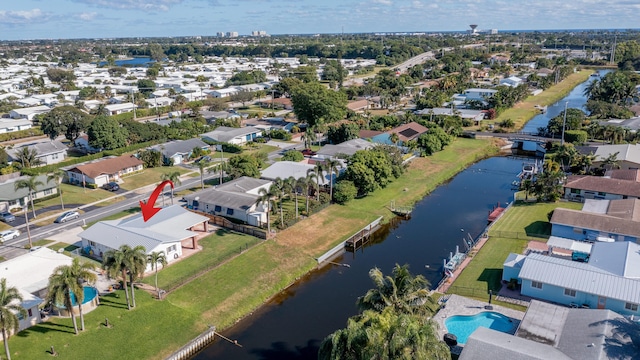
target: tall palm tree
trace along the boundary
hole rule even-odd
[[[312,188],[313,190],[315,183],[315,179],[314,181],[315,174],[312,172],[308,171],[305,178],[301,178],[305,180],[304,181],[305,186],[304,189],[305,198],[306,206],[306,213],[308,217],[309,215],[309,195]]]
[[[73,273],[71,266],[65,265],[56,267],[53,273],[49,278],[49,283],[48,294],[50,300],[55,304],[63,304],[68,311],[72,319],[75,334],[78,335],[78,328],[71,297],[71,293],[78,294],[84,290]]]
[[[174,185],[174,186],[178,186],[181,185],[180,176],[181,175],[179,171],[175,171],[173,172],[167,173],[163,173],[161,176],[161,181],[165,181],[167,180],[171,181]],[[171,200],[172,206],[174,203],[174,189],[175,188],[171,187]],[[164,196],[163,194],[163,198],[164,200]]]
[[[429,282],[421,275],[414,276],[409,272],[408,265],[401,266],[396,263],[391,276],[384,276],[380,269],[374,268],[370,270],[369,276],[375,285],[375,288],[371,289],[363,296],[358,298],[356,303],[361,311],[372,310],[381,312],[388,307],[394,308],[399,313],[412,314],[426,316],[433,314],[436,309],[436,304],[429,294]]]
[[[315,178],[316,187],[316,191],[317,201],[320,201],[319,197],[320,191],[320,180],[323,176],[324,167],[322,163],[316,163],[313,169],[309,169],[307,172],[307,176],[311,172]]]
[[[276,177],[273,182],[272,187],[274,187],[275,191],[274,192],[279,195],[277,195],[278,203],[279,201],[280,217],[280,225],[282,228],[283,224],[283,201],[286,190],[286,184],[284,180],[278,177]]]
[[[17,191],[21,189],[28,189],[29,197],[26,207],[24,211],[25,217],[25,221],[29,243],[29,247],[32,248],[32,241],[30,233],[30,228],[28,220],[28,211],[29,203],[30,201],[33,211],[34,218],[36,217],[35,210],[33,206],[33,191],[37,190],[37,187],[44,185],[41,181],[37,180],[37,176],[32,176],[28,178],[16,181],[14,185],[14,190]]]
[[[52,181],[56,183],[57,185],[58,193],[60,198],[62,211],[63,209],[64,211],[64,204],[61,190],[61,186],[60,186],[63,180],[65,175],[64,171],[60,169],[57,169],[47,176],[47,182],[51,182]]]
[[[2,329],[2,335],[6,357],[10,360],[11,358],[8,344],[9,334],[13,331],[15,334],[19,329],[19,320],[18,315],[25,317],[27,316],[27,312],[21,305],[23,298],[22,296],[16,287],[8,287],[6,283],[6,279],[2,278],[0,281],[0,326]]]
[[[155,285],[156,291],[159,297],[158,278],[158,263],[163,267],[167,265],[167,261],[166,256],[164,252],[157,252],[155,251],[150,253],[147,257],[147,261],[151,266],[152,270],[155,270]]]
[[[82,284],[83,281],[86,281],[89,285],[94,284],[97,280],[97,276],[92,270],[96,269],[92,263],[86,262],[81,262],[79,258],[74,258],[71,265],[71,274],[75,279],[78,284]],[[83,288],[81,285],[78,292],[73,291],[75,295],[79,313],[81,326],[80,327],[81,331],[84,331],[85,328],[84,323],[84,318],[82,308],[82,304],[84,300],[84,293]]]
[[[396,132],[392,132],[389,138],[392,143],[397,146],[398,140],[399,142],[399,137],[397,133]]]
[[[134,285],[135,281],[142,277],[146,269],[147,262],[147,258],[146,251],[145,247],[140,245],[133,248],[129,248],[125,253],[126,262],[128,263],[128,267],[130,280],[131,292],[132,307],[136,307],[135,296],[135,290]]]
[[[107,271],[110,277],[117,278],[119,275],[122,279],[128,309],[131,309],[128,290],[128,278],[127,273],[129,269],[128,260],[125,255],[132,249],[127,245],[121,245],[119,249],[115,250],[109,250],[104,254],[102,268]]]
[[[267,226],[268,234],[272,233],[271,232],[270,225],[270,217],[269,215],[271,207],[277,197],[277,193],[276,189],[273,185],[268,188],[260,188],[258,194],[261,196],[257,200],[257,204],[266,204],[267,208],[266,212],[267,218]]]
[[[621,167],[620,166],[617,159],[619,152],[615,152],[617,153],[610,154],[605,158],[602,160],[601,167],[602,168],[606,171],[614,169],[618,169]]]
[[[298,216],[298,181],[292,176],[291,176],[285,180],[287,192],[289,193],[289,196],[294,193],[295,201],[295,217],[297,220]]]
[[[202,160],[197,163],[199,170],[200,174],[201,186],[202,191],[204,188],[204,180],[203,175],[206,168],[210,166],[211,162],[210,161]]]
[[[342,163],[337,160],[331,159],[329,159],[324,161],[324,167],[329,174],[330,180],[329,179],[330,189],[330,201],[332,201],[333,197],[333,192],[334,174],[338,174],[340,169],[342,168]]]

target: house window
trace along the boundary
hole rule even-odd
[[[542,284],[541,282],[533,281],[532,280],[531,286],[532,288],[541,289],[542,289]]]
[[[576,297],[576,290],[570,289],[566,289],[565,287],[564,291],[564,295],[567,296],[572,297]]]
[[[234,209],[228,208],[227,211],[227,215],[233,215],[234,213]]]
[[[44,192],[45,197],[47,195],[49,195],[53,193],[52,189],[45,189]]]
[[[625,303],[625,309],[628,310],[635,312],[637,312],[638,308],[638,304],[630,303]]]
[[[581,190],[579,189],[571,189],[570,193],[571,192],[573,194],[580,194],[581,192]]]
[[[171,245],[173,246],[167,247],[166,252],[166,253],[170,253],[171,252],[176,251],[176,245]]]
[[[598,192],[598,195],[601,196],[605,196],[608,194],[605,192]]]
[[[216,205],[214,208],[214,212],[221,212],[222,208],[221,210],[221,206]]]
[[[32,315],[32,309],[28,309],[27,313],[28,311],[28,316],[31,317]],[[636,306],[637,308],[637,305]]]
[[[96,245],[96,243],[92,241],[88,241],[89,246],[95,247]]]

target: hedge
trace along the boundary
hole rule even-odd
[[[588,135],[586,131],[580,130],[567,130],[564,137],[565,141],[576,144],[582,144],[586,142],[588,138]]]

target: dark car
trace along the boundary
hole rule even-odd
[[[0,221],[2,221],[6,223],[12,222],[15,220],[15,216],[9,212],[3,212],[1,213],[0,214]]]
[[[107,183],[102,186],[103,188],[104,189],[110,191],[116,191],[120,189],[119,185],[115,182],[111,182]]]

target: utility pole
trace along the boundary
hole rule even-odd
[[[565,129],[566,125],[567,111],[568,101],[565,102],[565,107],[563,119],[562,136],[561,141],[561,145],[564,146],[565,139]]]

